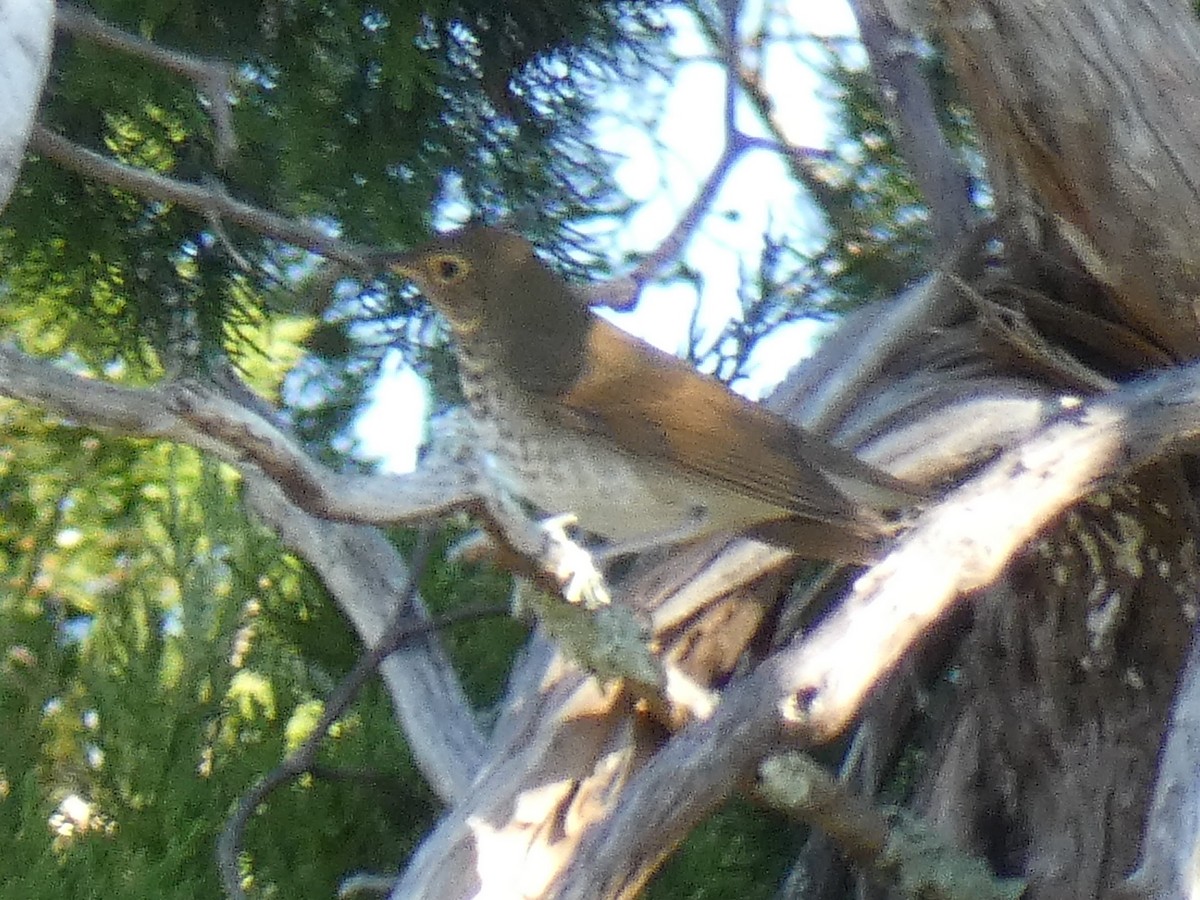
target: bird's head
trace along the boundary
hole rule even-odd
[[[568,283],[538,259],[528,241],[507,231],[479,225],[472,225],[441,235],[424,245],[390,260],[390,269],[412,280],[448,321],[461,348],[469,344],[477,355],[484,347],[494,363],[529,388],[548,392],[565,389],[581,372],[592,313]]]
[[[397,257],[390,264],[391,270],[412,280],[427,298],[445,316],[457,335],[468,337],[510,321],[515,311],[513,305],[530,303],[530,294],[520,289],[522,282],[529,288],[528,279],[544,268],[535,256],[531,245],[522,237],[500,229],[479,225],[470,225],[441,235],[429,242]]]

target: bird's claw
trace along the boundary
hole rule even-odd
[[[547,539],[545,558],[551,573],[558,582],[563,596],[570,603],[591,610],[612,604],[611,598],[601,572],[597,567],[590,552],[572,540],[566,530],[577,522],[577,516],[568,513],[546,519],[539,524]]]

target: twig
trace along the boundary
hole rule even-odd
[[[786,160],[793,175],[816,200],[821,208],[827,210],[833,208],[835,200],[834,193],[819,174],[818,166],[833,159],[836,155],[830,152],[794,145],[786,136],[784,127],[776,112],[774,103],[764,84],[761,72],[749,66],[741,65],[735,70],[738,82],[748,100],[754,108],[760,120],[775,138],[776,151]]]
[[[121,163],[83,147],[39,124],[35,126],[30,139],[30,149],[82,175],[154,200],[174,202],[204,215],[221,217],[238,223],[259,233],[337,260],[359,271],[369,270],[374,250],[342,241],[311,224],[281,216],[229,197],[223,190],[174,179],[143,169]]]
[[[635,304],[643,286],[679,255],[693,236],[733,167],[745,152],[752,148],[751,143],[736,128],[737,85],[732,73],[736,70],[736,44],[738,4],[726,3],[722,9],[724,40],[710,33],[710,37],[725,59],[729,74],[723,99],[723,127],[725,143],[721,154],[694,197],[665,238],[624,277],[600,284],[582,287],[581,291],[589,303],[606,305],[615,309],[625,309]]]
[[[409,581],[396,601],[396,611],[379,642],[358,659],[351,671],[341,681],[326,702],[321,716],[311,732],[298,749],[245,793],[226,823],[217,843],[217,861],[226,895],[234,900],[245,900],[237,861],[244,829],[258,807],[276,788],[311,770],[321,745],[330,728],[346,711],[366,681],[386,658],[410,641],[427,633],[441,623],[412,622],[412,604],[420,580],[427,566],[433,545],[431,529],[425,527],[421,533],[410,564]],[[478,618],[479,609],[468,610],[469,618]],[[453,613],[445,619],[453,620]]]
[[[826,833],[844,856],[855,863],[878,883],[898,888],[904,895],[929,900],[1016,900],[1024,890],[1024,881],[997,879],[982,861],[967,854],[918,819],[899,810],[880,810],[849,790],[846,784],[830,776],[818,763],[803,753],[788,753],[771,758],[760,767],[758,793],[767,803]]]
[[[208,60],[188,54],[171,50],[112,26],[93,14],[71,3],[59,2],[56,7],[56,26],[67,33],[86,37],[104,46],[145,59],[171,71],[181,74],[198,83],[210,83],[218,72],[227,83],[233,67],[228,63]]]
[[[130,34],[107,23],[91,13],[70,3],[58,2],[56,10],[56,26],[64,32],[89,39],[100,45],[141,58],[189,78],[209,97],[211,114],[216,131],[215,152],[217,165],[224,165],[236,150],[236,136],[233,128],[230,99],[235,68],[227,61],[211,60],[164,48],[152,42]]]

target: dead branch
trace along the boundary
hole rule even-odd
[[[288,499],[280,487],[241,451],[194,427],[177,414],[179,390],[172,388],[129,389],[73,374],[48,362],[30,357],[9,346],[0,345],[0,394],[40,406],[64,416],[69,424],[104,429],[130,436],[176,441],[202,449],[236,466],[244,478],[247,496],[258,515],[280,535],[286,545],[311,565],[368,645],[377,641],[398,591],[407,583],[407,572],[394,548],[377,529],[319,519]],[[388,658],[382,668],[397,714],[419,765],[437,794],[448,800],[462,795],[474,778],[484,754],[484,741],[455,673],[437,643],[430,638]],[[269,432],[273,426],[230,401],[219,405],[208,391],[200,395],[230,414],[229,432],[252,422],[255,428]],[[439,476],[423,488],[414,480],[412,497],[445,499],[446,482]],[[303,472],[304,456],[277,431],[272,436]],[[360,476],[365,480],[344,482],[341,488],[356,496],[368,489],[372,476]],[[416,601],[413,607],[424,617],[423,607]],[[419,506],[408,509],[421,518]]]
[[[832,777],[815,761],[803,753],[790,753],[770,758],[760,767],[758,793],[772,805],[823,831],[847,859],[852,860],[877,883],[896,888],[903,896],[934,900],[1016,900],[1024,890],[1024,881],[996,879],[983,862],[962,852],[923,822],[899,809],[879,810],[852,792],[844,782]]]
[[[461,444],[443,439],[444,451],[436,454],[416,477],[335,472],[313,461],[303,447],[268,419],[217,390],[195,381],[177,382],[166,388],[169,408],[217,448],[227,462],[249,462],[259,467],[300,507],[321,518],[365,524],[387,524],[438,516],[471,503],[477,496],[475,480]]]
[[[1087,404],[1068,404],[1060,416],[928,511],[885,559],[860,577],[843,605],[810,635],[801,636],[728,689],[712,718],[684,729],[632,779],[615,812],[586,837],[558,896],[583,898],[585,882],[601,896],[622,896],[629,886],[642,883],[671,848],[775,750],[796,742],[805,745],[823,742],[840,733],[856,714],[871,689],[936,620],[967,594],[995,580],[1009,560],[1073,502],[1157,458],[1182,450],[1200,435],[1200,366],[1169,371]]]
[[[680,256],[702,222],[734,167],[752,150],[764,149],[782,154],[805,171],[807,183],[814,163],[828,158],[828,151],[789,145],[777,131],[778,140],[772,141],[748,135],[738,128],[736,113],[740,93],[754,85],[738,76],[745,70],[740,58],[741,50],[738,39],[740,3],[725,3],[720,6],[721,26],[716,29],[703,15],[698,18],[709,40],[720,54],[727,71],[722,112],[724,142],[720,156],[698,188],[692,200],[680,214],[668,234],[625,275],[606,282],[579,287],[580,296],[589,304],[609,306],[614,309],[626,309],[635,305],[644,286]],[[820,189],[814,179],[814,189]]]
[[[936,247],[942,250],[953,246],[961,239],[976,216],[970,198],[970,177],[953,153],[940,125],[932,92],[921,68],[916,46],[916,36],[891,16],[888,0],[856,0],[852,4],[863,44],[869,56],[877,96],[895,134],[897,144],[930,210],[930,226]]]

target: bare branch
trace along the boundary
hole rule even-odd
[[[775,149],[787,162],[793,175],[817,201],[823,209],[831,209],[834,199],[831,190],[819,175],[818,166],[830,158],[828,151],[816,151],[810,148],[797,147],[788,140],[785,129],[776,111],[774,103],[765,85],[762,74],[757,68],[739,62],[732,72],[736,73],[739,88],[755,110],[759,119],[774,137],[774,142],[763,143],[758,139],[746,137],[742,139],[748,148]]]
[[[265,472],[296,504],[312,514],[329,519],[358,523],[387,524],[441,515],[471,503],[478,496],[474,480],[463,459],[461,446],[440,454],[421,469],[420,477],[335,472],[313,461],[301,446],[269,420],[220,392],[195,381],[174,383],[168,390],[170,409],[207,438],[207,444],[220,452],[227,461],[238,463],[251,462]]]
[[[372,490],[373,476],[336,476],[312,465],[302,451],[262,418],[227,399],[222,402],[210,391],[189,394],[186,387],[130,389],[79,376],[0,344],[0,394],[40,405],[67,417],[72,424],[107,429],[126,435],[178,441],[208,451],[235,465],[243,476],[247,497],[260,517],[279,533],[285,544],[311,565],[367,643],[375,643],[394,605],[393,598],[407,581],[407,572],[393,546],[374,528],[338,523],[313,516],[287,499],[279,486],[238,445],[221,442],[220,433],[255,435],[277,455],[269,458],[304,501],[303,486],[315,484],[315,496],[369,497],[376,490],[404,506],[404,496],[394,479],[386,477]],[[418,764],[436,792],[447,800],[461,796],[474,778],[484,754],[484,740],[450,664],[436,643],[426,640],[390,657],[382,668],[396,711]],[[445,503],[450,465],[427,486],[411,480],[412,497]],[[177,414],[181,396],[194,396],[207,414],[200,429]],[[211,427],[218,408],[231,417],[223,429]],[[425,511],[410,504],[408,511],[421,518]],[[288,462],[297,468],[292,474],[285,466]],[[418,600],[413,608],[424,615]]]
[[[723,0],[718,5],[721,18],[720,40],[716,46],[721,54],[725,70],[725,82],[723,100],[723,126],[727,141],[738,132],[736,117],[737,113],[738,88],[735,74],[739,68],[739,26],[741,11],[741,0]]]
[[[1088,404],[1066,404],[1061,415],[1035,436],[1007,452],[983,472],[932,508],[884,560],[859,578],[846,602],[809,636],[800,636],[729,689],[711,719],[683,730],[632,780],[619,808],[586,839],[565,881],[564,897],[603,896],[646,878],[669,849],[783,742],[823,743],[841,732],[859,710],[867,693],[928,628],[966,594],[996,579],[1009,559],[1073,502],[1154,459],[1179,450],[1200,436],[1200,366],[1168,371]]]
[[[111,430],[119,433],[143,437],[183,439],[189,432],[169,410],[165,393],[155,389],[138,390],[123,388],[95,379],[81,377],[50,363],[24,354],[10,344],[0,344],[0,394],[49,408],[75,424]]]
[[[932,231],[937,251],[944,251],[957,243],[975,217],[970,198],[970,177],[954,154],[941,129],[932,92],[922,72],[915,46],[916,38],[893,20],[887,8],[887,0],[855,0],[851,3],[858,21],[863,44],[870,58],[878,98],[896,137],[897,143],[930,210]]]
[[[248,462],[265,471],[303,509],[326,518],[363,523],[393,523],[440,515],[471,502],[474,496],[470,473],[453,458],[443,458],[423,470],[429,478],[336,473],[313,462],[303,449],[266,418],[214,390],[195,382],[177,383],[165,388],[130,389],[75,375],[49,363],[24,354],[10,346],[0,345],[0,393],[53,409],[77,424],[111,430],[127,435],[178,440],[212,453],[241,468]]]
[[[878,883],[898,888],[904,896],[935,900],[1016,900],[1024,891],[1024,881],[996,879],[984,863],[963,853],[929,826],[899,810],[878,810],[849,790],[847,785],[830,776],[819,764],[803,753],[790,753],[770,758],[760,769],[759,795],[776,807],[821,830],[836,844],[840,853],[860,867]]]
[[[224,165],[236,150],[236,136],[233,128],[230,99],[235,68],[231,63],[219,60],[211,60],[164,48],[152,42],[130,34],[110,25],[91,13],[70,3],[60,2],[57,7],[57,27],[66,33],[89,39],[100,45],[141,58],[170,71],[180,74],[193,81],[207,96],[216,132],[215,150],[217,165]]]
[[[41,125],[36,125],[30,140],[30,149],[86,177],[129,191],[149,199],[177,203],[204,215],[228,219],[262,234],[337,260],[360,271],[369,269],[372,250],[341,241],[314,225],[281,216],[231,198],[220,190],[174,179],[143,169],[123,164],[74,143]]]
[[[729,173],[748,146],[738,142],[727,142],[722,154],[697,191],[696,195],[666,237],[625,276],[604,282],[579,286],[576,291],[588,305],[605,305],[617,310],[629,308],[636,304],[642,288],[671,262],[677,259],[699,226]]]
[[[723,114],[724,145],[721,155],[672,229],[626,276],[606,282],[580,287],[579,294],[591,305],[605,305],[615,309],[625,309],[635,305],[642,287],[680,255],[701,223],[733,168],[747,152],[757,149],[778,150],[790,159],[807,162],[826,155],[821,151],[789,147],[782,140],[775,142],[747,136],[737,128],[736,114],[741,66],[739,60],[738,25],[741,3],[735,0],[720,4],[721,28],[715,28],[703,15],[697,14],[697,19],[712,44],[718,51],[726,69],[726,85],[723,97]]]

